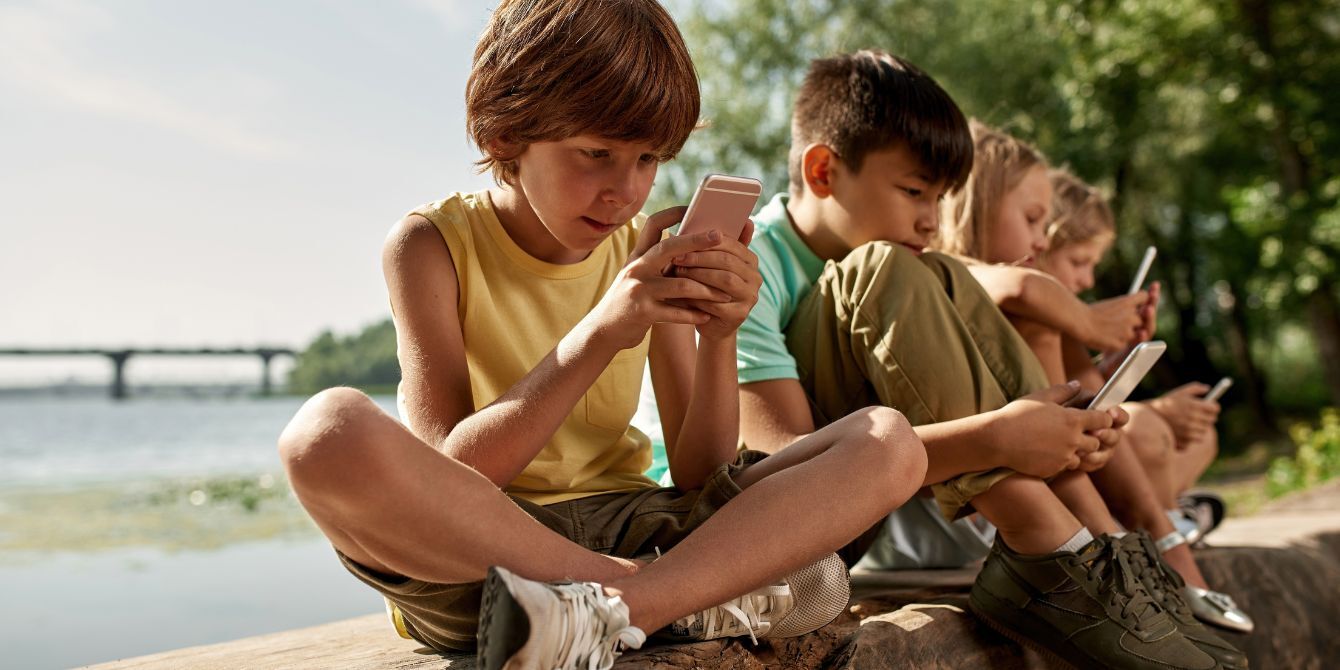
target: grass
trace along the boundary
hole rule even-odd
[[[75,551],[82,552],[131,547],[155,547],[169,551],[216,548],[243,541],[314,536],[318,532],[281,477],[268,473],[252,476],[234,476],[96,484],[64,489],[15,489],[0,493],[0,551]]]

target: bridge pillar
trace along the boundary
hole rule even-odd
[[[277,352],[266,351],[262,351],[258,354],[262,361],[261,384],[261,395],[267,397],[272,395],[272,387],[270,369],[271,361]]]
[[[110,390],[112,400],[123,400],[128,396],[124,370],[127,361],[131,356],[131,351],[114,351],[105,353],[113,364],[113,377]]]

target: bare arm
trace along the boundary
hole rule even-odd
[[[599,340],[589,318],[579,323],[538,366],[494,402],[475,412],[457,307],[458,284],[451,255],[435,226],[423,217],[411,215],[399,223],[388,236],[383,255],[384,271],[394,312],[408,423],[418,437],[487,476],[499,488],[511,482],[543,447],[618,350],[613,342]]]
[[[736,384],[736,360],[737,330],[757,300],[760,279],[756,257],[747,247],[754,227],[748,222],[737,240],[723,240],[711,249],[678,256],[673,275],[709,286],[728,299],[714,301],[690,300],[683,303],[708,316],[708,321],[696,325],[698,343],[694,344],[694,327],[659,325],[653,333],[652,374],[666,439],[669,467],[676,486],[685,490],[700,487],[718,466],[734,461],[741,423]]]
[[[1151,299],[1148,291],[1097,301],[1088,305],[1047,273],[1029,268],[977,263],[966,266],[1004,313],[1037,322],[1094,349],[1105,351],[1120,349],[1138,340],[1144,320],[1143,309]]]

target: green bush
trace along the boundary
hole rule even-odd
[[[328,330],[320,334],[298,357],[289,379],[289,391],[306,395],[330,387],[344,385],[357,387],[369,392],[393,391],[400,378],[395,330],[391,318],[368,326],[355,335],[338,336]]]
[[[1322,412],[1319,426],[1297,425],[1291,431],[1291,436],[1298,448],[1292,457],[1277,457],[1270,465],[1267,474],[1267,490],[1272,499],[1292,491],[1305,489],[1340,475],[1340,410],[1332,408]]]

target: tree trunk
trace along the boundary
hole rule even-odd
[[[1340,307],[1337,303],[1334,287],[1328,280],[1307,298],[1307,307],[1320,357],[1325,381],[1330,393],[1332,405],[1340,407]]]
[[[1229,294],[1224,311],[1228,327],[1227,338],[1245,395],[1262,431],[1276,434],[1280,432],[1274,413],[1267,401],[1265,379],[1253,358],[1250,345],[1251,334],[1242,299],[1243,291],[1230,280],[1227,282]]]

